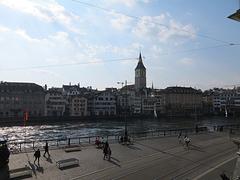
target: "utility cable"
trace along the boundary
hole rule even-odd
[[[138,60],[138,58],[123,58],[121,59],[115,59],[104,61],[100,61],[84,62],[70,63],[64,64],[60,64],[44,65],[36,66],[22,67],[10,68],[4,69],[0,69],[0,71],[9,71],[22,70],[31,69],[48,68],[59,67],[72,66],[79,65],[94,64],[109,63],[113,62],[126,61],[131,61],[135,60],[134,61]]]
[[[34,69],[49,68],[62,67],[79,65],[96,64],[109,63],[125,61],[135,61],[139,59],[137,58],[120,58],[120,59],[102,60],[100,61],[84,62],[71,63],[61,64],[44,65],[34,66],[24,67],[8,68],[3,69],[5,68],[0,69],[0,71],[10,71],[23,70]],[[176,55],[176,54],[192,52],[206,50],[210,49],[214,49],[226,47],[240,46],[240,44],[236,44],[232,43],[230,44],[225,44],[213,46],[203,47],[190,49],[179,51],[175,51],[164,53],[158,54],[159,56],[170,55]]]
[[[159,23],[155,21],[151,21],[151,23],[153,23],[157,25],[162,26],[168,29],[172,28],[176,30],[188,33],[192,35],[199,36],[199,37],[215,41],[220,42],[226,44],[231,44],[233,43],[224,40],[218,39],[214,37],[212,37],[208,35],[200,33],[194,33],[192,32],[181,28],[171,27],[168,25],[161,23]],[[115,10],[102,7],[98,6],[94,4],[89,3],[80,1],[78,0],[72,0],[72,1],[83,5],[86,6],[101,10],[110,13],[108,12],[112,12],[111,11],[118,14],[127,16],[128,17],[135,19],[139,21],[142,20],[141,17],[136,16],[127,14],[119,11],[115,11]]]

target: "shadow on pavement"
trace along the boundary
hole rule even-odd
[[[112,157],[110,158],[118,162],[119,162],[121,161],[116,158]]]
[[[79,167],[79,165],[77,164],[69,166],[66,167],[62,167],[58,169],[62,170],[65,170],[76,167]]]
[[[119,167],[121,167],[121,165],[116,162],[112,160],[113,158],[111,157],[112,158],[108,161],[111,163]],[[115,159],[116,158],[114,158],[114,159]],[[118,160],[118,162],[119,162],[119,161]]]
[[[45,159],[50,163],[53,163],[52,159],[49,157]]]
[[[128,145],[127,147],[134,150],[143,150],[140,148],[132,145]]]
[[[39,166],[37,166],[37,171],[42,173],[43,175],[44,171],[43,167]]]
[[[29,165],[32,170],[34,175],[37,176],[36,171],[35,165],[33,164],[29,161],[28,160]]]
[[[201,149],[201,147],[191,144],[189,146],[189,150],[194,150],[202,152],[206,152],[205,151]]]

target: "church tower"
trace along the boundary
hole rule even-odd
[[[141,51],[139,55],[139,60],[137,65],[135,69],[135,87],[136,91],[139,91],[145,88],[146,88],[146,69],[142,61]]]

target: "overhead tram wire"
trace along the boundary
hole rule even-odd
[[[71,0],[74,2],[81,4],[85,6],[92,7],[96,9],[98,9],[110,13],[108,12],[112,12],[111,11],[118,14],[127,16],[128,17],[135,19],[139,21],[141,20],[141,17],[136,16],[127,14],[122,12],[111,9],[106,8],[98,6],[94,4],[89,3],[80,1],[78,0]],[[207,39],[231,45],[232,44],[236,44],[234,43],[212,37],[208,35],[200,33],[194,33],[192,32],[181,28],[171,27],[172,28],[176,30],[177,30],[188,33],[191,35],[192,35]],[[166,25],[167,24],[160,23],[153,21],[150,22],[153,23],[157,25],[162,26],[168,29],[170,29],[170,26]]]
[[[200,51],[204,50],[215,49],[227,47],[240,46],[240,44],[223,44],[221,45],[211,46],[196,48],[189,49],[178,51],[173,51],[165,53],[158,54],[161,55],[174,55],[182,53],[186,53]]]
[[[0,69],[0,71],[12,71],[19,70],[36,69],[47,68],[64,67],[69,66],[82,65],[93,64],[97,64],[110,63],[122,61],[136,61],[139,59],[137,58],[122,58],[120,59],[115,59],[103,61],[99,61],[85,62],[72,63],[62,64],[43,65],[37,66],[21,67],[12,68]]]
[[[121,58],[119,59],[115,59],[99,61],[85,62],[72,63],[64,64],[60,64],[44,65],[36,66],[24,67],[8,68],[4,69],[0,69],[0,71],[10,71],[21,70],[34,69],[49,68],[62,67],[79,65],[96,64],[101,64],[117,62],[124,61],[131,61],[138,60],[138,58]],[[184,50],[180,51],[175,51],[164,53],[159,54],[159,56],[169,55],[173,55],[183,53],[185,53],[199,51],[211,49],[215,49],[219,48],[236,46],[240,46],[240,44],[223,44],[221,45],[220,45],[204,47],[189,49]]]

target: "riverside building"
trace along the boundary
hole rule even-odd
[[[62,92],[62,88],[50,88],[50,89],[46,91],[45,102],[45,116],[63,116],[65,112],[66,106],[67,103],[65,98],[64,97]]]
[[[23,118],[24,112],[28,112],[30,118],[33,117],[37,117],[44,116],[45,96],[44,88],[34,83],[11,82],[1,82],[0,85],[0,117],[3,118],[9,117],[16,118]]]
[[[197,90],[190,87],[169,87],[165,89],[164,89],[162,93],[164,95],[165,107],[167,115],[177,115],[175,116],[182,115],[186,116],[185,115],[189,116],[190,115],[194,115],[201,114],[202,112],[202,94],[201,90]]]

